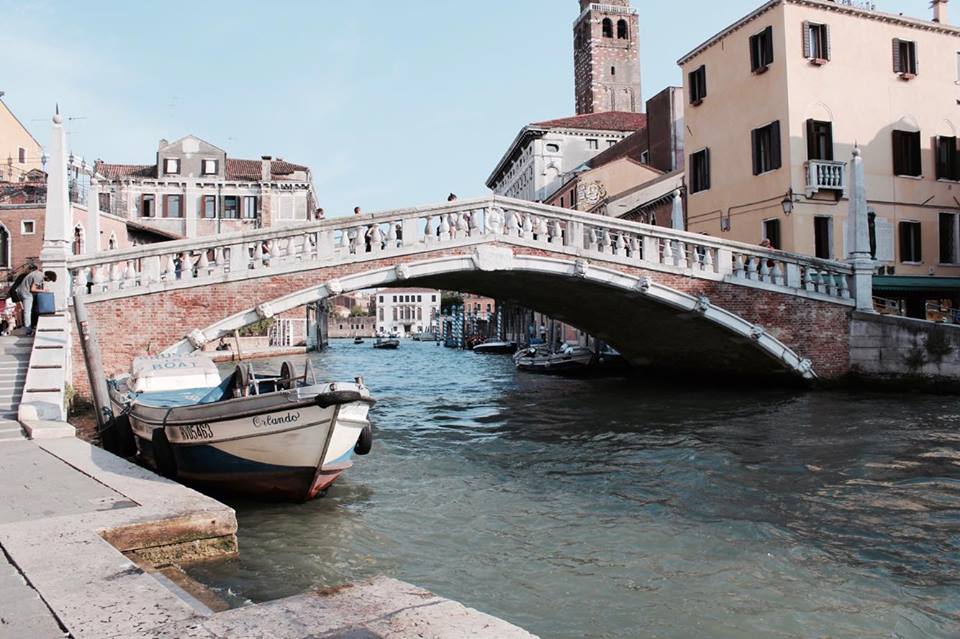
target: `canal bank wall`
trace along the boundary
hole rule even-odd
[[[235,511],[221,503],[71,436],[40,441],[22,439],[0,443],[0,638],[145,639],[149,638],[214,639],[244,637],[282,637],[291,639],[353,637],[461,637],[523,639],[534,637],[515,626],[402,582],[384,577],[329,590],[313,590],[291,598],[224,611],[195,590],[171,580],[165,568],[194,561],[228,558],[238,553]]]

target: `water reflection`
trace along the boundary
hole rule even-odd
[[[404,343],[399,352],[386,353],[344,342],[313,359],[319,371],[341,379],[362,373],[380,401],[373,414],[377,429],[374,451],[350,470],[325,499],[301,505],[236,504],[241,527],[239,561],[195,569],[196,575],[244,598],[267,599],[382,572],[405,579],[519,624],[545,637],[721,636],[726,637],[957,637],[960,596],[960,404],[935,397],[736,390],[692,391],[634,380],[564,380],[516,374],[508,359],[457,353],[429,344]]]

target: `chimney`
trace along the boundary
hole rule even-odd
[[[932,0],[931,4],[932,4],[934,12],[933,21],[946,25],[948,24],[947,5],[948,0]]]
[[[165,139],[160,139],[159,144],[159,148],[161,149],[167,146],[168,146],[168,141]]]
[[[272,157],[268,155],[261,156],[261,182],[267,182],[271,181],[271,171]]]

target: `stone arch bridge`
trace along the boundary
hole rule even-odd
[[[126,370],[132,358],[145,353],[192,351],[247,324],[343,292],[368,288],[413,285],[472,292],[519,303],[561,319],[609,342],[635,364],[668,370],[768,376],[774,374],[798,379],[835,378],[848,372],[850,319],[857,302],[851,296],[853,269],[844,263],[816,259],[695,234],[499,197],[490,197],[229,235],[171,242],[67,259],[73,290],[81,294],[99,331],[108,375]],[[83,390],[88,386],[78,340],[72,340],[73,383]]]

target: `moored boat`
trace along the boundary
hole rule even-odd
[[[362,344],[364,343],[364,339],[361,337],[358,336],[354,338],[354,344]]]
[[[391,349],[395,350],[399,347],[400,343],[399,339],[393,338],[386,338],[378,337],[373,345],[374,349]]]
[[[494,339],[490,339],[475,345],[472,350],[477,353],[486,354],[513,354],[517,349],[517,343],[510,341],[498,340]]]
[[[127,413],[140,458],[165,476],[209,488],[263,498],[308,500],[324,492],[352,463],[353,453],[366,454],[370,449],[373,434],[366,414],[375,402],[359,377],[352,383],[318,383],[309,365],[302,376],[295,375],[292,363],[285,362],[278,376],[255,376],[249,365],[240,365],[223,381],[214,363],[203,354],[137,357],[129,374],[109,381],[109,394],[116,414]]]
[[[517,369],[528,372],[569,375],[588,374],[595,364],[595,355],[590,349],[580,346],[564,345],[559,352],[550,353],[544,345],[524,348],[514,355],[514,361]]]

